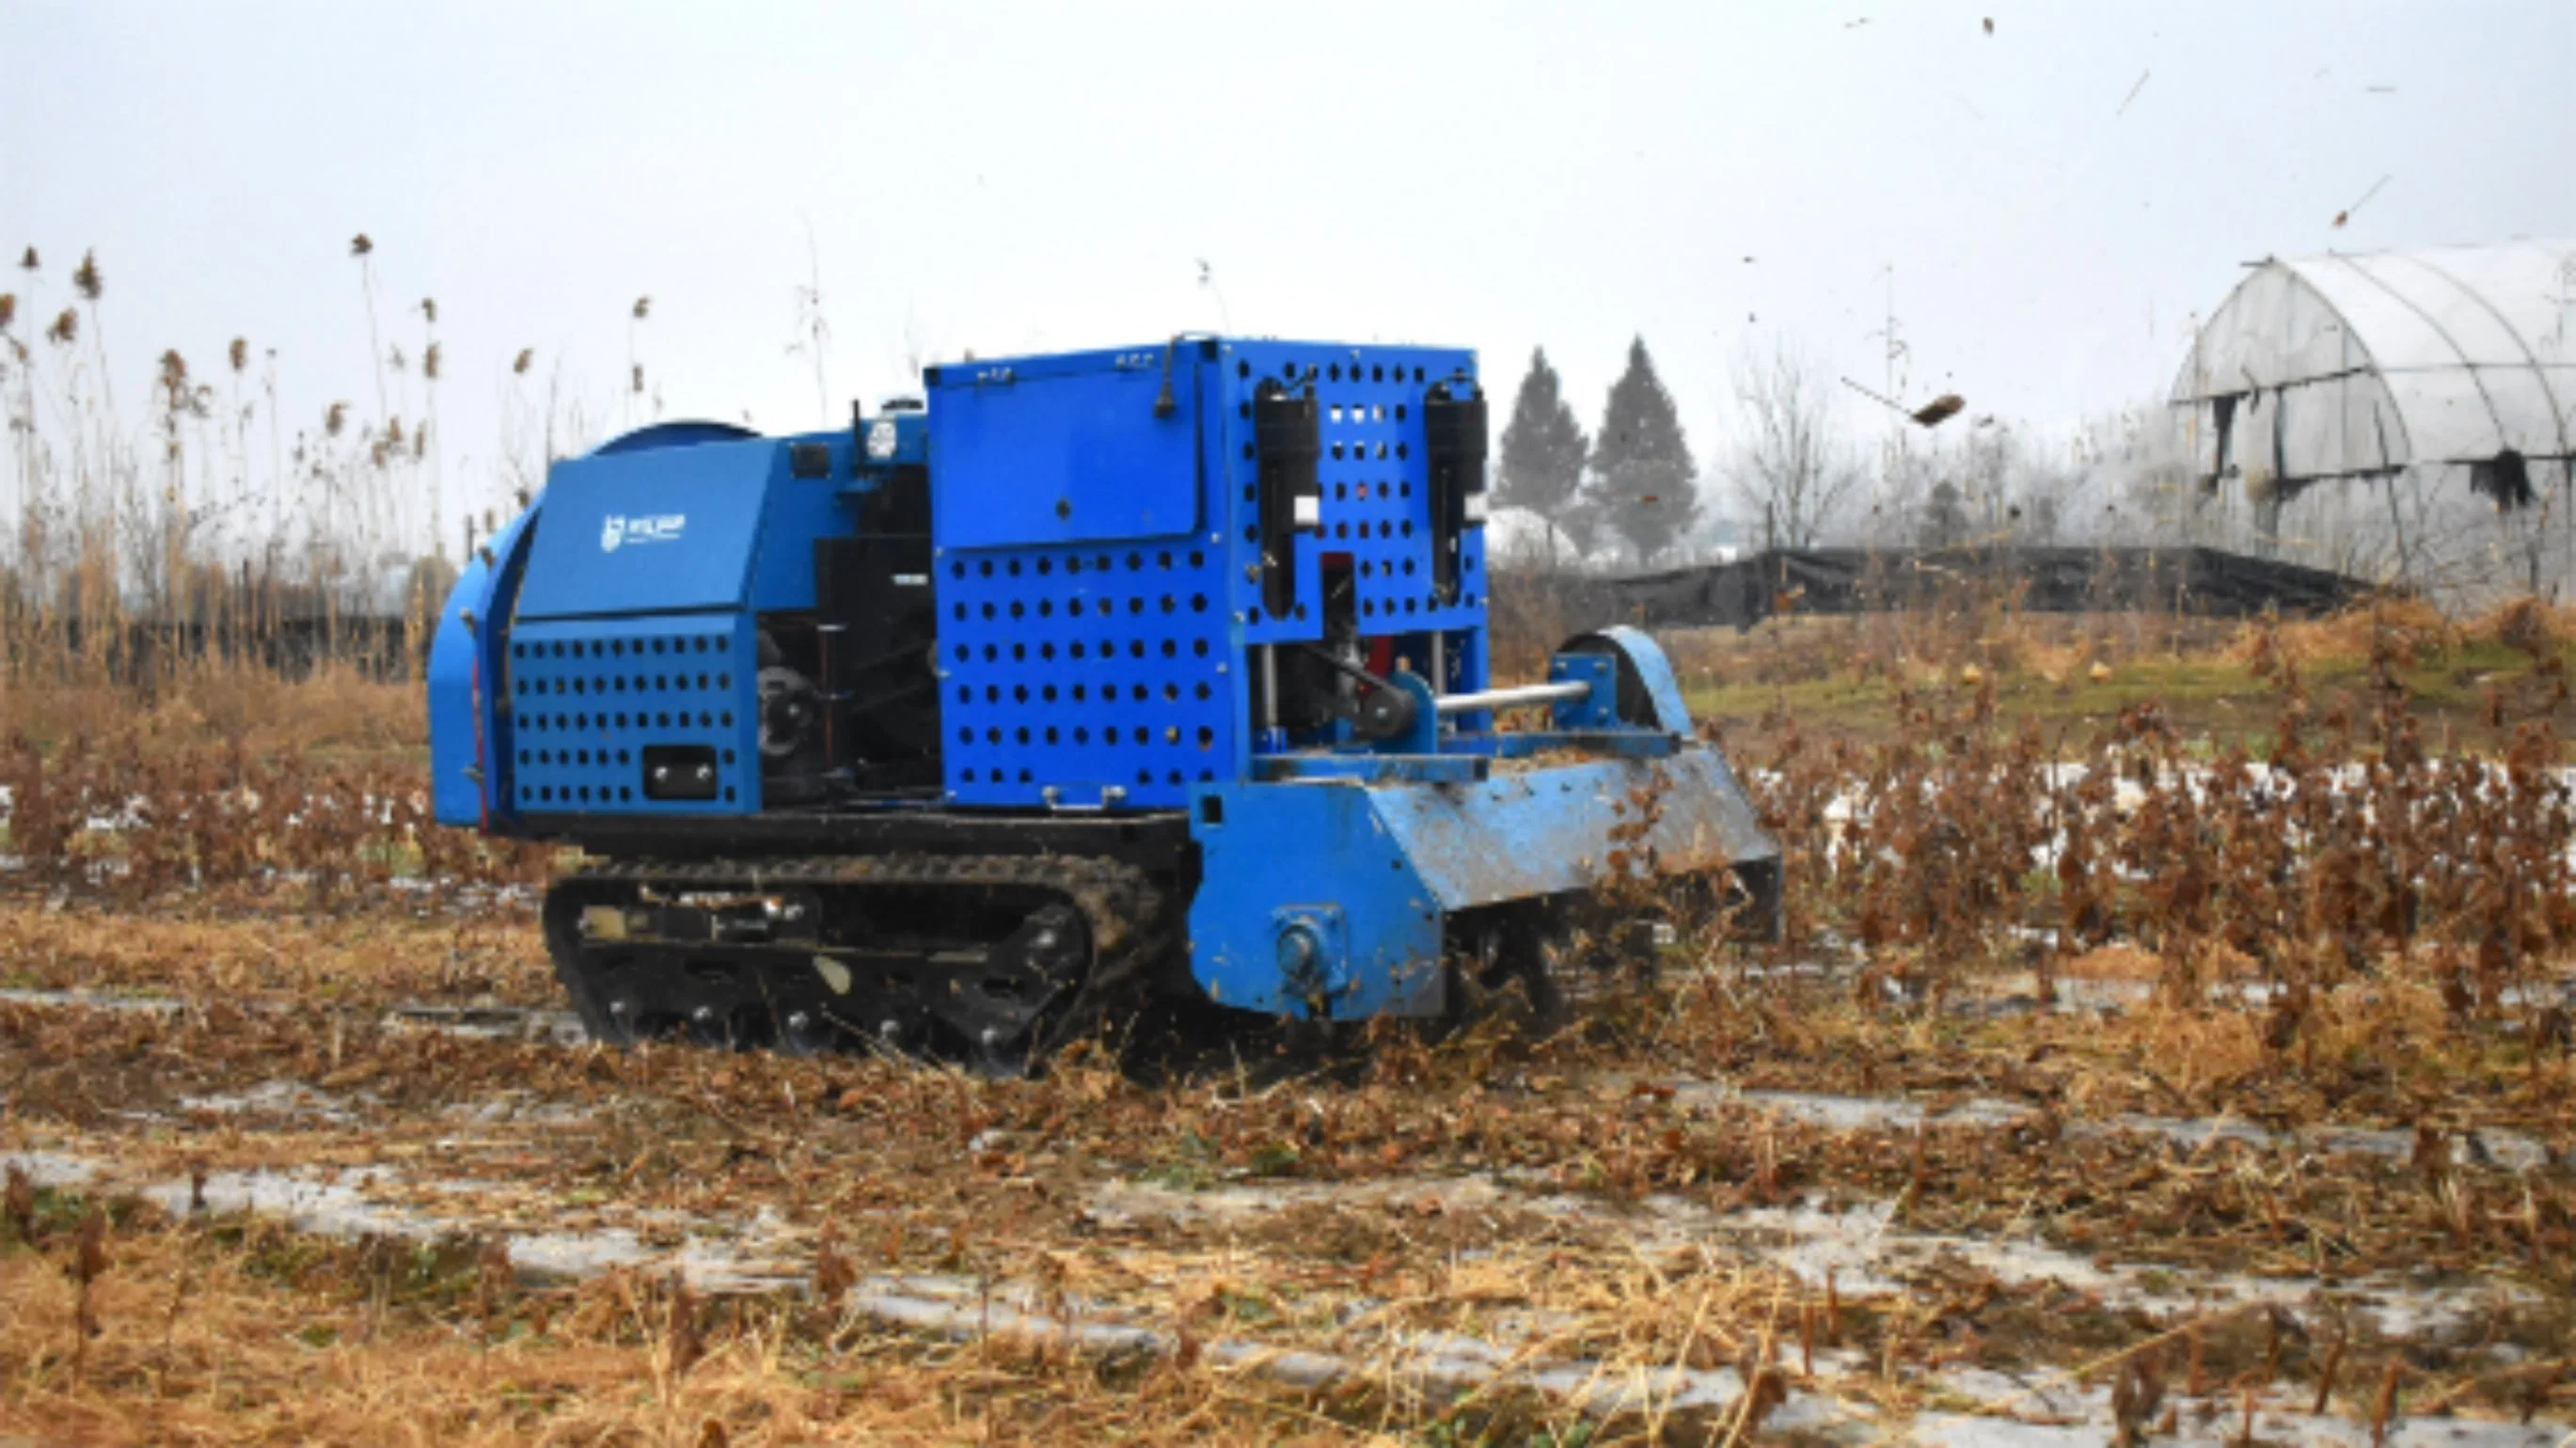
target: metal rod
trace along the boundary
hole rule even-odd
[[[1440,696],[1434,700],[1436,712],[1442,716],[1543,704],[1586,697],[1591,693],[1593,685],[1581,680],[1489,690],[1483,692]]]
[[[1430,680],[1435,696],[1448,687],[1447,671],[1445,665],[1445,634],[1435,630],[1430,634],[1429,649]]]
[[[1278,719],[1277,682],[1275,659],[1275,645],[1263,645],[1258,647],[1262,701],[1260,716],[1261,727],[1265,729],[1276,728]]]

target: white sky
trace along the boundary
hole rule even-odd
[[[1643,333],[1704,464],[1726,421],[1727,362],[1750,339],[1786,337],[1874,386],[1892,266],[1912,392],[2047,426],[2159,394],[2201,314],[2266,254],[2576,234],[2576,4],[115,4],[115,0],[0,0],[0,245],[48,263],[22,335],[64,301],[64,275],[94,246],[108,281],[103,317],[122,395],[175,346],[201,376],[236,333],[276,350],[291,417],[315,422],[334,397],[374,412],[356,265],[347,240],[365,231],[375,252],[387,340],[418,353],[420,296],[435,296],[448,380],[440,391],[447,465],[456,492],[489,496],[510,357],[524,345],[613,422],[627,364],[628,307],[654,298],[636,344],[672,415],[721,415],[779,431],[845,418],[903,384],[906,350],[947,357],[1129,343],[1184,328],[1471,345],[1506,403],[1534,344],[1545,344],[1589,428],[1632,333]],[[792,354],[810,237],[829,326],[829,419],[808,359]]]

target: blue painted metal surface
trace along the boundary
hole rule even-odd
[[[744,601],[771,477],[784,471],[783,451],[770,439],[609,453],[558,462],[551,471],[546,496],[548,525],[540,532],[519,603],[521,618],[591,617],[740,607]]]
[[[1177,539],[987,553],[949,550],[938,564],[946,788],[950,799],[963,804],[1178,807],[1196,784],[1238,777],[1243,759],[1241,673],[1222,612],[1224,551]]]
[[[795,439],[775,445],[779,464],[766,489],[747,598],[750,607],[763,612],[812,608],[816,603],[815,539],[852,534],[855,528],[838,488],[853,470],[853,441],[847,432]],[[829,456],[828,472],[822,477],[795,478],[786,463],[790,445],[824,448]]]
[[[1618,758],[1497,770],[1482,782],[1444,785],[1312,781],[1214,789],[1216,823],[1203,803],[1192,819],[1204,873],[1188,914],[1193,973],[1210,997],[1229,1004],[1302,1016],[1317,1014],[1314,1002],[1281,972],[1276,940],[1281,910],[1308,900],[1336,900],[1348,911],[1350,956],[1335,964],[1344,982],[1320,1012],[1340,1019],[1372,1014],[1435,1015],[1445,1000],[1439,952],[1446,915],[1488,904],[1586,891],[1612,872],[1614,849],[1665,874],[1705,871],[1777,857],[1720,755],[1692,746],[1661,760]]]
[[[1474,353],[1457,349],[1231,341],[1216,361],[1225,428],[1216,461],[1228,493],[1230,539],[1257,546],[1257,523],[1252,508],[1258,465],[1250,409],[1255,389],[1267,378],[1313,387],[1322,411],[1321,526],[1297,547],[1297,597],[1319,600],[1324,560],[1347,555],[1357,586],[1360,632],[1365,636],[1439,629],[1484,632],[1484,528],[1471,525],[1463,535],[1460,599],[1444,608],[1432,598],[1431,525],[1427,465],[1420,442],[1422,398],[1432,383],[1475,376]],[[1311,606],[1278,620],[1262,616],[1258,583],[1238,588],[1233,604],[1245,620],[1245,642],[1313,641],[1322,638],[1322,618]],[[1481,689],[1485,681],[1480,672],[1457,679],[1451,691]],[[1481,651],[1461,661],[1480,671]],[[1258,547],[1246,547],[1245,561],[1257,561]]]
[[[1057,357],[1007,359],[939,369],[931,380],[929,449],[939,573],[946,797],[965,806],[1179,808],[1201,784],[1250,778],[1255,747],[1245,650],[1254,643],[1320,641],[1325,623],[1313,607],[1284,619],[1263,618],[1253,391],[1266,380],[1316,388],[1322,431],[1319,525],[1294,547],[1299,597],[1320,599],[1324,568],[1349,568],[1363,637],[1446,632],[1452,692],[1485,685],[1482,527],[1463,536],[1461,598],[1446,609],[1432,605],[1429,497],[1418,407],[1430,383],[1473,374],[1474,354],[1462,350],[1211,339]],[[1171,412],[1157,417],[1168,355]]]
[[[834,481],[850,473],[852,440],[844,433],[802,439],[709,440],[636,449],[626,439],[585,457],[556,463],[546,492],[549,522],[538,541],[518,606],[522,619],[598,617],[752,607],[767,609],[811,607],[814,595],[813,540],[851,530]],[[831,467],[824,477],[792,477],[789,451],[799,444],[825,448]]]
[[[854,441],[844,433],[792,440],[753,438],[720,424],[674,424],[630,434],[586,457],[557,464],[543,502],[544,528],[529,528],[534,510],[494,543],[517,595],[470,571],[441,626],[461,631],[465,599],[479,600],[478,617],[507,619],[507,642],[493,636],[483,654],[451,646],[445,665],[433,657],[433,762],[442,817],[465,821],[493,814],[743,814],[760,809],[756,618],[759,612],[813,607],[815,539],[851,530],[835,481],[852,472]],[[705,748],[717,774],[708,798],[652,798],[646,789],[647,750]],[[790,447],[822,447],[830,463],[820,476],[794,477]],[[485,788],[467,795],[452,759],[480,751]],[[438,682],[441,672],[467,680],[464,692]]]
[[[753,619],[743,612],[724,612],[595,620],[523,621],[509,634],[505,701],[512,720],[510,805],[520,812],[736,814],[754,812],[761,806],[757,718],[752,706],[757,668]],[[710,749],[718,774],[711,799],[652,799],[645,788],[646,750],[659,747]]]
[[[1553,725],[1560,731],[1605,730],[1616,728],[1620,723],[1617,711],[1618,658],[1613,655],[1580,655],[1559,653],[1550,660],[1549,682],[1580,682],[1591,686],[1588,694],[1556,702],[1551,709]]]
[[[506,819],[511,813],[507,788],[508,720],[492,707],[496,692],[506,686],[502,638],[509,624],[538,513],[534,507],[503,527],[462,569],[433,635],[427,673],[433,812],[440,824],[487,827],[496,813]]]
[[[1204,876],[1188,910],[1193,973],[1210,998],[1228,1006],[1274,1014],[1354,1018],[1381,1013],[1433,1015],[1443,1007],[1440,910],[1374,807],[1375,791],[1343,782],[1211,786],[1192,816]],[[1340,986],[1319,1000],[1282,970],[1279,935],[1296,918],[1329,905],[1340,912],[1344,953],[1318,964]],[[1217,802],[1212,824],[1208,800]]]
[[[1478,787],[1446,790],[1382,788],[1369,791],[1375,813],[1441,910],[1587,889],[1610,872],[1609,852],[1624,847],[1637,859],[1651,846],[1661,872],[1684,873],[1774,857],[1776,848],[1763,833],[1721,756],[1706,747],[1693,747],[1662,760],[1611,759],[1499,769]],[[1613,828],[1644,825],[1623,847],[1613,845]]]
[[[1043,370],[1002,362],[942,368],[932,391],[930,449],[938,461],[933,480],[935,541],[944,549],[1008,548],[1186,536],[1198,528],[1201,505],[1197,455],[1201,405],[1194,357],[1177,358],[1167,394],[1159,349],[1092,354],[1089,369],[1062,358]]]
[[[1445,742],[1452,753],[1482,753],[1498,759],[1519,760],[1553,752],[1572,750],[1637,758],[1665,758],[1682,750],[1685,742],[1677,735],[1627,728],[1594,731],[1570,731],[1550,730],[1454,737]]]
[[[1568,648],[1589,648],[1597,641],[1621,654],[1642,683],[1654,717],[1625,722],[1681,734],[1691,733],[1692,725],[1679,682],[1664,651],[1650,636],[1632,626],[1614,625],[1573,641]]]

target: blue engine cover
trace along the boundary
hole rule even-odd
[[[544,495],[465,569],[433,640],[430,670],[433,797],[441,822],[505,826],[522,814],[742,814],[761,808],[757,713],[757,613],[814,606],[814,539],[850,530],[836,487],[850,475],[855,443],[846,433],[801,440],[763,438],[717,424],[667,424],[628,435],[585,457],[556,463]],[[648,749],[706,762],[717,772],[700,797],[650,799],[643,792]],[[822,448],[829,465],[796,477],[790,448]]]
[[[649,448],[616,447],[555,465],[543,503],[546,516],[517,606],[520,620],[584,618],[728,610],[810,607],[814,599],[813,539],[849,528],[840,518],[833,477],[793,479],[785,441],[755,438]],[[838,436],[813,441],[835,451],[838,470],[848,468],[849,439]]]

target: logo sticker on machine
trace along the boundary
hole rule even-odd
[[[628,516],[611,515],[604,518],[600,545],[603,552],[613,552],[624,546],[677,541],[683,534],[687,520],[685,514]]]

